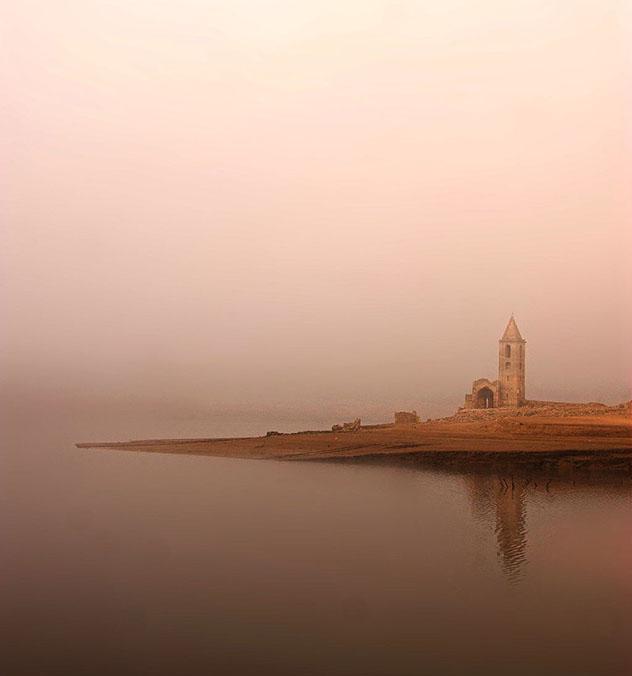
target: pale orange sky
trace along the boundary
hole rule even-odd
[[[372,414],[403,407],[442,412],[458,404],[476,376],[495,376],[497,340],[512,310],[528,342],[527,395],[536,398],[620,400],[629,397],[632,335],[630,57],[630,3],[601,0],[493,0],[261,2],[158,1],[23,1],[0,8],[0,72],[2,80],[0,194],[3,327],[1,365],[10,382],[46,391],[179,401],[225,409],[342,407]]]

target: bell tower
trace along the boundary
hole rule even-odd
[[[519,407],[525,402],[525,350],[526,342],[522,337],[516,323],[513,315],[512,315],[502,336],[499,341],[499,364],[498,375],[499,397],[498,405],[502,407]]]

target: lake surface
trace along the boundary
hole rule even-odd
[[[367,675],[519,674],[620,675],[632,673],[632,483],[629,478],[577,480],[563,475],[544,482],[541,477],[505,477],[402,466],[238,460],[79,450],[72,446],[78,440],[172,436],[207,436],[264,431],[237,421],[227,425],[146,416],[142,419],[64,410],[33,415],[25,408],[11,411],[3,427],[0,496],[2,533],[1,572],[2,674],[300,674]],[[310,421],[297,421],[293,428],[309,427]]]

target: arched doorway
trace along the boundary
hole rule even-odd
[[[491,389],[487,387],[483,387],[478,391],[476,401],[476,408],[494,408],[494,394]]]

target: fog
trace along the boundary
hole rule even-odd
[[[615,0],[363,1],[118,1],[72,0],[63,3],[23,0],[0,9],[1,71],[3,87],[0,182],[2,330],[0,363],[4,391],[12,396],[134,407],[156,406],[223,416],[327,419],[353,414],[377,421],[399,408],[416,408],[422,416],[447,414],[460,404],[474,377],[495,377],[497,341],[512,311],[527,342],[527,398],[618,402],[631,397],[632,292],[630,10]]]

